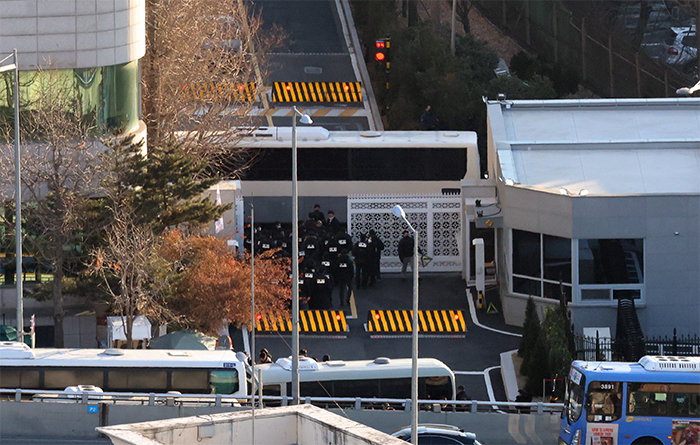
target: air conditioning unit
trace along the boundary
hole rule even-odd
[[[692,356],[688,357],[680,356],[644,356],[639,361],[640,365],[647,370],[652,371],[677,371],[700,372],[700,357]]]

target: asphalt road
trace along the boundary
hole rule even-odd
[[[464,338],[433,338],[419,337],[419,356],[437,358],[445,363],[456,372],[457,385],[464,385],[469,396],[477,400],[489,400],[487,388],[483,374],[478,374],[491,367],[490,380],[496,400],[506,400],[499,368],[491,368],[499,365],[501,352],[517,349],[519,338],[483,329],[474,325],[469,314],[464,283],[458,274],[423,274],[421,279],[419,309],[447,309],[462,310],[466,318],[468,331]],[[399,338],[373,338],[365,330],[368,311],[372,309],[412,309],[412,282],[410,278],[403,279],[397,274],[384,274],[383,280],[373,287],[355,291],[359,319],[348,320],[349,332],[347,338],[300,336],[300,347],[308,350],[310,356],[319,358],[328,353],[332,359],[348,360],[371,359],[382,356],[393,358],[409,358],[411,354],[411,336]],[[274,358],[291,355],[291,339],[289,335],[257,335],[256,340],[256,349],[267,348]],[[478,313],[481,323],[499,329],[518,331],[505,325],[500,314],[489,315]]]
[[[275,27],[281,30],[285,36],[280,47],[271,49],[267,56],[269,63],[269,70],[266,83],[279,82],[360,82],[355,73],[334,0],[324,0],[298,1],[260,0],[254,3],[255,10],[261,14],[264,30]],[[314,120],[317,125],[321,125],[330,130],[369,130],[369,122],[367,117],[346,118],[342,117],[327,117]],[[289,126],[289,119],[280,119],[274,118],[274,125]],[[330,103],[323,106],[332,107],[337,106]],[[361,59],[357,63],[365,63]]]

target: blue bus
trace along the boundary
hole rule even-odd
[[[573,361],[567,381],[565,407],[561,421],[559,445],[698,445],[700,441],[700,357],[644,356],[637,363]]]

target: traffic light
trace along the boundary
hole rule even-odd
[[[384,38],[375,40],[375,52],[374,57],[376,62],[381,65],[385,65],[386,69],[389,70],[390,68],[390,38]]]

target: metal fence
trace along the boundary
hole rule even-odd
[[[700,356],[700,336],[697,335],[677,336],[675,328],[672,337],[665,337],[649,338],[645,339],[645,354],[650,355],[694,356]],[[616,339],[603,337],[604,338],[579,336],[575,336],[574,340],[575,348],[575,357],[580,360],[597,361],[616,361]]]
[[[528,48],[537,48],[537,53],[557,65],[566,67],[599,95],[610,97],[664,97],[675,96],[675,91],[678,87],[690,85],[691,78],[667,66],[659,65],[633,45],[628,37],[619,30],[589,18],[583,12],[570,9],[563,2],[540,0],[510,1],[477,0],[475,4],[488,19]]]
[[[0,388],[0,401],[8,401],[23,402],[30,401],[42,403],[66,403],[92,405],[100,405],[183,406],[250,407],[252,397],[228,397],[226,395],[196,394],[96,392],[68,393],[58,390],[33,390]],[[463,412],[467,413],[488,412],[532,414],[560,414],[564,407],[562,403],[483,401],[470,400],[466,401],[425,399],[427,400],[418,400],[420,410],[434,412]],[[411,411],[411,399],[358,398],[354,397],[301,397],[302,403],[328,408],[366,410]],[[265,396],[261,399],[256,397],[256,407],[287,405],[291,403],[292,397]]]

